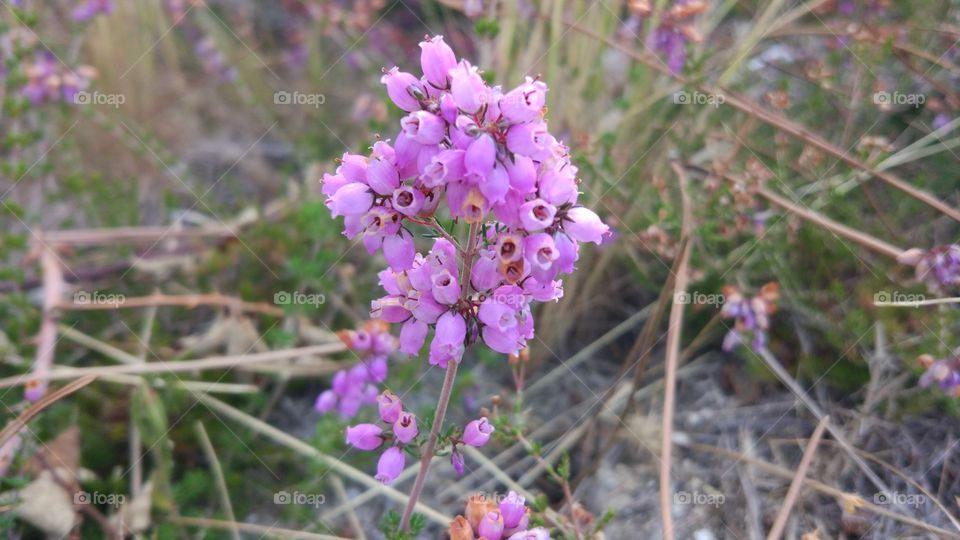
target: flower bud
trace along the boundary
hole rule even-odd
[[[487,513],[481,520],[477,529],[477,533],[483,538],[490,540],[501,540],[504,528],[504,523],[499,511],[495,510]]]
[[[376,449],[382,444],[383,440],[381,436],[382,431],[380,427],[373,424],[365,423],[354,426],[348,426],[346,429],[346,442],[358,449],[368,451]]]
[[[377,473],[374,478],[385,484],[391,484],[402,471],[405,464],[405,456],[402,450],[398,447],[394,446],[386,450],[380,457],[377,468]]]
[[[422,70],[427,81],[438,88],[444,88],[447,86],[449,71],[455,67],[457,63],[455,55],[453,51],[444,41],[443,36],[439,35],[420,43],[421,53],[420,57]]]
[[[390,423],[396,422],[402,412],[402,403],[399,397],[389,390],[384,390],[377,398],[378,409],[380,417],[383,422]]]
[[[468,445],[475,447],[482,447],[489,441],[491,434],[496,430],[491,423],[485,418],[481,418],[468,423],[464,430],[463,438],[463,442]]]
[[[426,98],[426,93],[418,79],[410,73],[401,72],[398,67],[394,67],[385,72],[381,79],[381,83],[385,85],[390,98],[400,109],[410,112],[420,110],[421,108],[417,94]]]
[[[474,540],[475,536],[471,526],[467,519],[462,516],[457,516],[450,524],[448,528],[448,534],[451,540]]]

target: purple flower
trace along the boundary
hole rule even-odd
[[[476,67],[472,66],[468,61],[464,60],[448,72],[451,79],[451,91],[453,99],[461,110],[471,114],[477,113],[481,107],[489,102],[490,91],[479,74]]]
[[[418,433],[416,418],[411,412],[403,412],[393,424],[393,432],[397,441],[404,444],[408,443],[414,439]]]
[[[527,77],[525,83],[501,97],[499,103],[500,111],[504,117],[513,122],[528,122],[537,118],[545,106],[547,85],[540,81]]]
[[[394,67],[389,70],[385,71],[381,81],[387,88],[387,92],[391,100],[400,108],[408,112],[416,111],[421,109],[420,103],[420,99],[426,97],[426,93],[418,79],[409,73],[399,71],[399,67]]]
[[[401,126],[405,135],[418,143],[425,145],[434,145],[440,143],[445,136],[446,126],[444,120],[429,112],[421,110],[413,112],[401,120]]]
[[[402,471],[405,465],[405,456],[402,450],[398,447],[394,446],[387,449],[381,455],[378,462],[375,478],[385,484],[389,484],[393,482]]]
[[[443,36],[439,35],[418,44],[422,50],[420,59],[422,70],[427,81],[438,88],[446,88],[450,70],[456,66],[457,62],[456,57],[453,51],[444,41]]]
[[[402,404],[400,398],[390,391],[386,390],[377,397],[378,411],[382,421],[388,423],[392,423],[396,422],[402,412]]]
[[[403,324],[400,335],[400,351],[406,354],[413,356],[418,355],[423,346],[429,327],[425,322],[412,318]]]
[[[488,441],[495,429],[484,416],[482,418],[469,422],[464,429],[463,442],[469,446],[478,447],[484,446]]]
[[[510,491],[507,497],[502,500],[499,505],[499,509],[503,519],[503,524],[506,529],[511,529],[518,526],[526,513],[525,503],[525,499],[513,491]]]
[[[369,451],[374,450],[382,444],[383,440],[381,436],[382,431],[380,427],[373,424],[359,424],[355,426],[347,426],[345,438],[347,443],[361,450]]]
[[[464,472],[465,464],[465,460],[462,454],[457,450],[456,446],[455,444],[451,453],[451,464],[458,476],[463,476]]]
[[[340,215],[347,216],[361,215],[369,211],[373,203],[373,194],[365,184],[353,183],[344,186],[337,190],[329,200],[330,204],[331,212],[335,217]]]
[[[480,538],[484,538],[488,540],[501,540],[504,528],[504,521],[499,511],[490,511],[481,520],[477,529],[477,533]]]
[[[548,531],[543,528],[538,527],[527,531],[521,531],[510,536],[508,540],[550,540],[551,538]]]
[[[337,400],[337,394],[332,390],[326,390],[319,395],[314,405],[314,409],[319,412],[324,413],[328,412],[336,406]]]
[[[602,241],[604,236],[609,233],[609,227],[602,222],[596,213],[584,207],[574,207],[567,211],[563,225],[564,230],[573,240],[584,242],[593,242],[599,245]]]

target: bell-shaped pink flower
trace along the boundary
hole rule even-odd
[[[537,174],[537,168],[532,159],[526,156],[518,154],[514,154],[512,159],[507,159],[505,162],[506,168],[509,175],[510,185],[521,194],[526,194],[536,190]]]
[[[453,149],[451,150],[442,150],[431,159],[431,163],[424,168],[422,179],[424,183],[427,187],[438,187],[450,181],[455,181],[461,179],[465,173],[464,161],[465,151]]]
[[[402,412],[402,403],[399,397],[389,390],[384,390],[377,398],[378,410],[381,420],[387,423],[392,423],[396,422]]]
[[[421,209],[424,203],[425,197],[421,191],[412,186],[402,185],[394,191],[392,198],[393,207],[400,213],[409,217],[414,217]]]
[[[456,57],[453,51],[444,41],[443,36],[438,35],[420,43],[421,53],[420,60],[423,73],[428,82],[438,88],[445,88],[447,85],[449,71],[455,67],[457,62]]]
[[[361,450],[369,451],[377,448],[382,444],[383,440],[381,436],[382,429],[374,424],[365,423],[354,426],[347,426],[345,438],[347,443]]]
[[[389,484],[393,482],[402,471],[405,465],[405,456],[403,452],[399,447],[394,446],[389,448],[380,456],[377,467],[377,473],[374,478],[385,484]]]
[[[385,159],[380,158],[371,160],[368,165],[367,172],[367,182],[372,189],[380,195],[392,195],[393,191],[399,187],[400,183],[399,173],[393,163]]]
[[[373,204],[373,194],[367,185],[358,183],[352,183],[342,187],[329,199],[328,204],[334,217],[339,216],[362,215],[368,212]]]
[[[412,267],[416,249],[414,239],[411,233],[405,229],[401,229],[398,234],[386,236],[383,242],[383,251],[386,259],[392,270],[397,271],[401,271]]]
[[[603,237],[609,233],[609,227],[602,222],[597,214],[590,210],[584,207],[574,207],[567,211],[563,224],[563,229],[572,239],[582,242],[593,242],[598,245],[603,241]]]
[[[499,507],[505,529],[513,529],[519,525],[526,512],[525,499],[513,491],[510,491],[507,496],[500,502]]]
[[[421,109],[420,98],[426,98],[426,93],[420,81],[416,77],[409,73],[401,72],[398,67],[394,67],[385,72],[381,79],[381,83],[386,86],[388,95],[393,102],[400,108],[408,112],[416,111]]]
[[[521,223],[528,232],[535,232],[543,229],[553,224],[553,221],[556,214],[556,207],[553,205],[541,199],[536,199],[525,203],[520,207],[519,214]]]
[[[425,145],[434,145],[440,143],[445,136],[446,128],[444,121],[437,116],[427,111],[420,110],[409,114],[401,120],[401,127],[406,135],[418,143]]]
[[[393,432],[397,441],[404,444],[408,443],[414,439],[418,433],[416,418],[411,412],[402,412],[393,425]]]
[[[464,352],[464,340],[466,336],[466,322],[460,314],[449,310],[437,319],[435,335],[430,347],[429,363],[445,368],[449,361],[459,362]]]
[[[366,171],[368,160],[367,156],[347,153],[344,153],[340,161],[340,165],[337,169],[337,174],[341,175],[350,182],[366,183]]]
[[[534,158],[541,156],[549,147],[550,139],[546,128],[546,124],[542,122],[532,122],[534,123],[518,124],[513,126],[508,130],[506,140],[507,148],[512,152]]]
[[[490,511],[481,520],[477,529],[477,533],[480,538],[484,538],[488,540],[501,540],[504,528],[504,521],[499,511]]]
[[[498,163],[496,163],[484,180],[480,182],[480,191],[491,206],[503,202],[510,188],[509,176],[505,168]]]
[[[445,268],[442,268],[433,274],[431,280],[433,296],[436,301],[442,304],[451,305],[458,301],[460,294],[460,287],[457,279]]]
[[[412,318],[403,324],[400,334],[400,351],[406,354],[413,356],[418,355],[423,345],[429,329],[427,324],[414,318]]]
[[[475,447],[482,447],[488,442],[495,429],[484,416],[483,417],[472,421],[467,424],[464,430],[463,438],[463,442],[468,445]]]
[[[448,72],[451,79],[451,92],[455,101],[460,109],[470,114],[478,112],[484,104],[489,102],[489,89],[475,67],[465,60],[463,60]]]
[[[471,283],[476,291],[483,291],[491,289],[497,286],[502,279],[498,271],[499,264],[497,256],[495,251],[491,249],[486,249],[479,252],[476,256],[471,273]]]
[[[527,77],[526,82],[503,96],[499,101],[500,112],[504,117],[513,122],[528,122],[537,118],[545,106],[547,87],[545,83]]]
[[[485,178],[489,174],[493,167],[496,159],[496,144],[492,137],[488,134],[484,133],[479,136],[469,147],[466,151],[464,158],[464,164],[467,173],[473,175],[479,179]]]
[[[332,390],[327,390],[321,393],[315,401],[314,408],[317,412],[324,413],[331,411],[336,406],[337,396],[335,392]]]

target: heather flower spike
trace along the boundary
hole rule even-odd
[[[603,243],[611,233],[597,214],[579,203],[577,167],[572,163],[568,147],[550,133],[545,116],[548,85],[537,77],[528,77],[517,86],[509,89],[487,85],[479,68],[456,56],[440,35],[420,43],[422,78],[396,67],[384,70],[381,80],[391,101],[404,112],[395,137],[377,141],[367,154],[344,154],[335,172],[323,176],[322,191],[332,215],[344,219],[344,236],[361,241],[371,255],[382,254],[389,267],[378,274],[385,294],[371,302],[371,318],[400,325],[399,350],[410,356],[425,354],[429,364],[454,371],[470,345],[479,342],[504,355],[519,353],[534,336],[533,302],[556,301],[563,296],[563,275],[575,270],[581,242]],[[391,397],[369,397],[378,403],[381,419],[389,425],[395,444],[413,444],[416,438],[415,417],[398,411]],[[462,443],[477,447],[487,443],[494,427],[484,418],[466,425]],[[440,415],[421,454],[428,458],[434,449],[443,419]],[[338,408],[341,401],[326,393],[318,402],[318,408]],[[413,239],[422,236],[426,227],[434,238],[432,245],[419,247]],[[406,526],[420,488],[415,487],[401,525]],[[462,469],[462,457],[455,453],[450,460],[455,468]],[[423,459],[418,482],[421,487],[428,459]],[[357,381],[333,389],[352,390]]]
[[[739,345],[747,343],[744,340],[746,336],[752,336],[751,347],[757,351],[765,348],[770,322],[769,318],[776,310],[776,303],[779,298],[779,287],[777,283],[771,282],[762,287],[760,294],[751,298],[744,296],[736,287],[730,286],[723,288],[724,302],[721,312],[721,317],[734,320],[734,326],[728,332],[723,341],[722,349],[727,352],[731,351]]]

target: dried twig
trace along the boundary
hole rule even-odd
[[[802,484],[816,451],[818,445],[829,420],[829,416],[823,416],[806,446],[795,475],[789,487],[784,502],[779,511],[768,535],[766,540],[775,540],[781,538],[788,518],[798,495]]]

